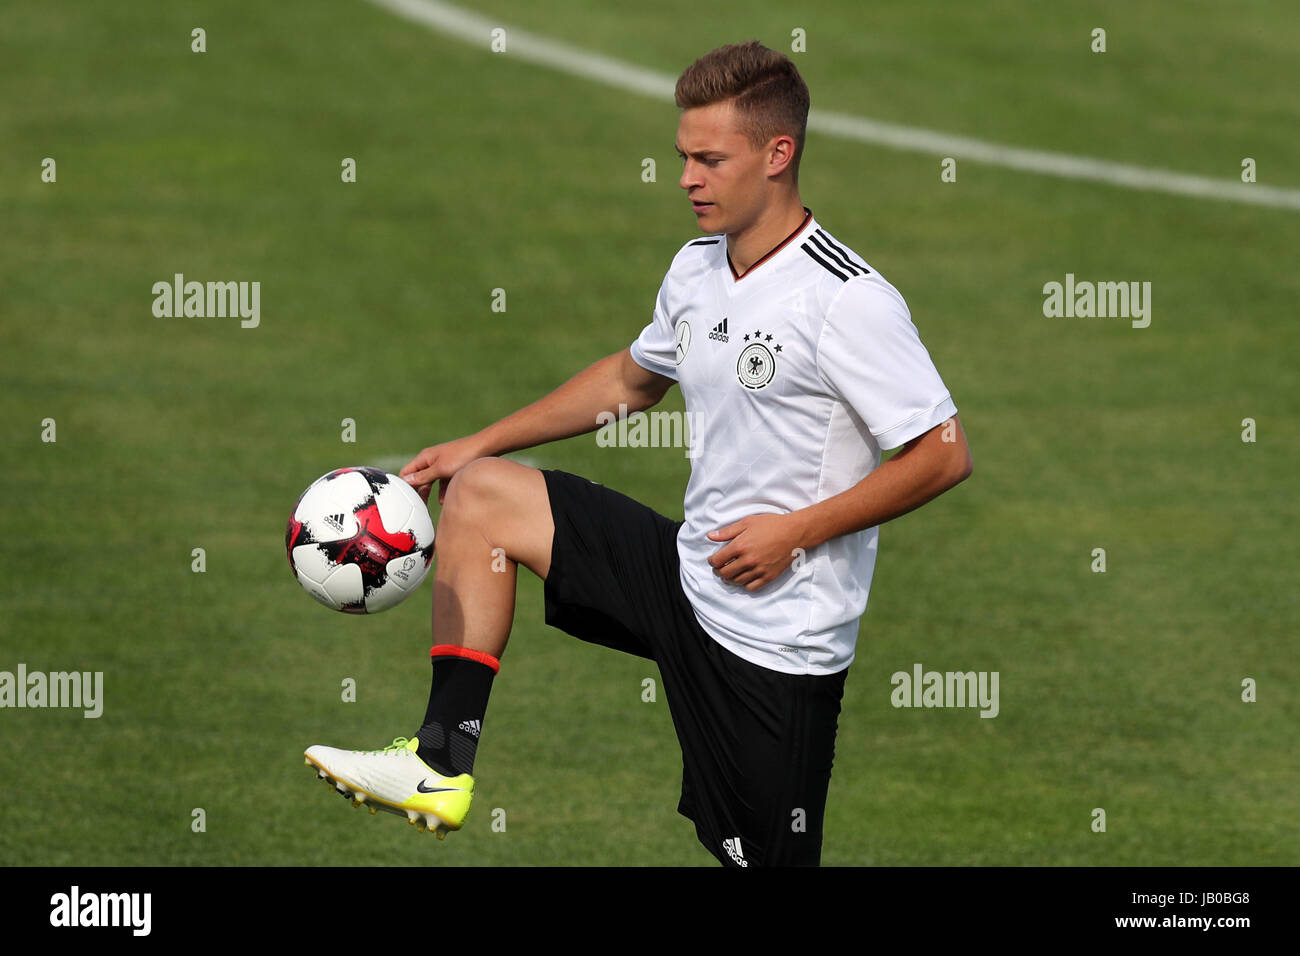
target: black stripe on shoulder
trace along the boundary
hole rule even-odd
[[[832,250],[823,237],[813,234],[808,240],[816,247],[829,259],[843,268],[852,275],[859,275],[864,274],[858,267],[837,252]]]
[[[863,274],[868,274],[871,272],[864,262],[858,262],[845,250],[833,241],[824,231],[819,228],[816,232],[827,244],[839,252],[846,261],[852,264],[861,270]]]
[[[687,244],[691,246],[716,244],[721,241],[716,238],[711,239],[700,239],[691,242]]]
[[[803,251],[824,268],[839,278],[843,281],[847,281],[849,276],[833,265],[817,253],[809,243],[805,242],[800,247]]]

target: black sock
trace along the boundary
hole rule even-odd
[[[472,773],[475,755],[493,679],[499,667],[497,659],[488,654],[450,645],[439,645],[432,649],[432,681],[429,701],[423,725],[417,733],[419,757],[444,777]]]

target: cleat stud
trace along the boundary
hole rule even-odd
[[[444,840],[446,836],[447,832],[445,829],[439,828],[436,833],[438,840]]]
[[[375,815],[377,813],[377,809],[375,807],[371,806],[369,807],[368,808],[369,812],[371,815]]]
[[[354,797],[352,801],[352,805],[355,809],[363,805],[363,801]]]

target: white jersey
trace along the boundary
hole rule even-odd
[[[778,577],[753,593],[718,576],[707,559],[727,543],[708,539],[707,534],[755,513],[787,513],[807,507],[853,487],[880,464],[882,451],[898,447],[958,413],[919,336],[901,294],[860,258],[820,228],[808,210],[803,225],[737,280],[731,267],[725,235],[690,241],[677,253],[659,291],[652,319],[629,349],[635,362],[680,383],[691,426],[692,469],[684,500],[685,521],[677,538],[682,586],[703,629],[728,650],[757,665],[785,673],[822,675],[838,672],[852,663],[860,619],[867,603],[877,553],[878,527],[834,538],[810,550]]]

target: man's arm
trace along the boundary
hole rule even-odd
[[[498,455],[593,431],[598,427],[597,416],[603,412],[618,413],[620,404],[626,405],[629,413],[644,410],[658,403],[675,382],[670,378],[644,368],[631,358],[630,349],[625,349],[596,362],[541,399],[485,428],[477,435],[484,449],[483,455]]]
[[[673,379],[643,368],[632,359],[628,348],[594,363],[544,397],[472,435],[424,449],[398,473],[426,500],[435,481],[440,482],[439,503],[444,499],[449,478],[475,458],[494,456],[589,432],[599,427],[598,417],[603,411],[618,414],[620,404],[626,405],[629,413],[646,409],[658,403],[673,383]]]
[[[795,548],[810,549],[834,537],[876,526],[917,508],[968,477],[973,471],[973,460],[959,419],[955,416],[905,444],[900,451],[851,488],[814,505],[783,515],[763,514],[749,516],[709,534],[711,540],[728,543],[708,559],[720,576],[753,592],[776,578],[792,563]]]
[[[812,548],[834,537],[879,525],[914,510],[969,477],[973,469],[973,460],[958,416],[954,417],[904,444],[896,454],[851,488],[823,501],[793,513],[800,519],[800,547]]]

